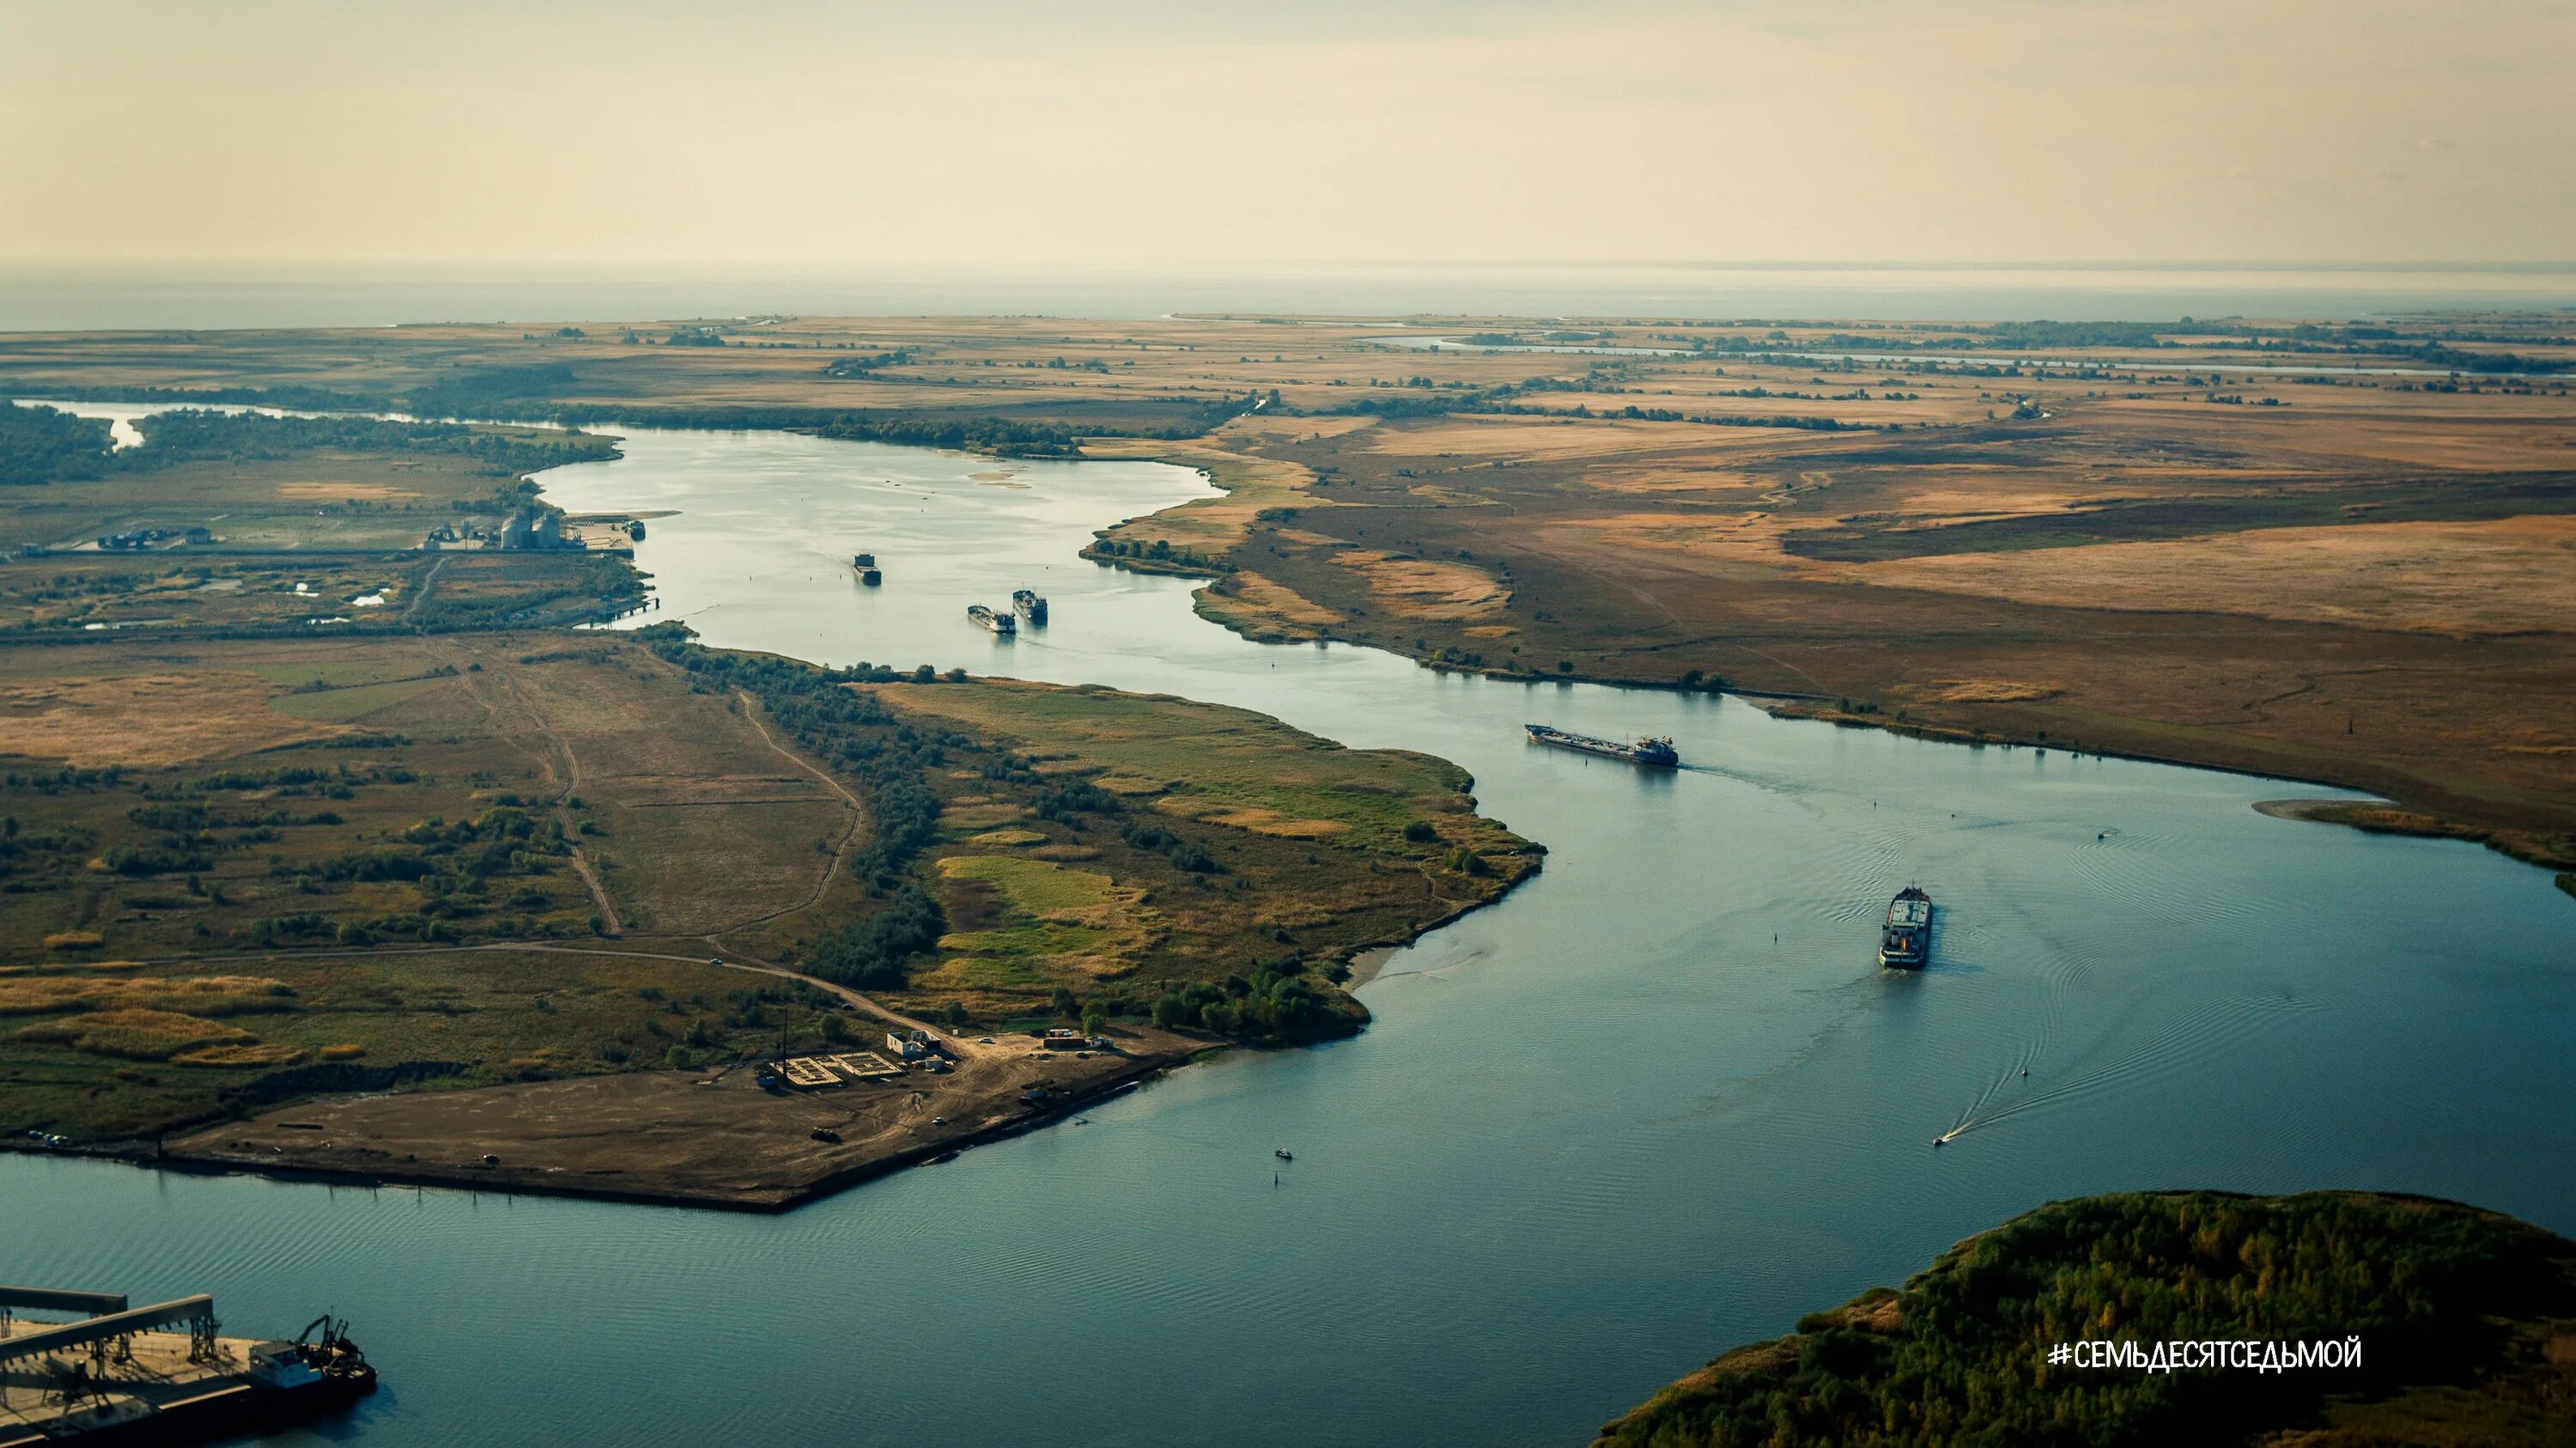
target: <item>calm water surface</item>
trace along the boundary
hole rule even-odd
[[[774,1219],[444,1192],[336,1190],[21,1157],[0,1160],[0,1277],[164,1296],[211,1290],[238,1329],[291,1329],[325,1306],[351,1315],[390,1386],[353,1421],[367,1445],[814,1440],[974,1445],[1032,1432],[1061,1443],[1567,1443],[1711,1353],[1907,1272],[1959,1237],[2050,1198],[2132,1186],[2381,1187],[2465,1198],[2576,1232],[2576,909],[2539,873],[2472,846],[2378,838],[2255,815],[2249,802],[2315,788],[2034,750],[1972,749],[1771,719],[1738,701],[1447,677],[1356,647],[1254,646],[1190,615],[1187,583],[1120,575],[1072,556],[1091,528],[1205,492],[1195,475],[1159,465],[1019,463],[773,435],[634,433],[623,460],[550,473],[547,494],[571,510],[668,509],[639,552],[667,603],[715,645],[1178,692],[1255,708],[1352,744],[1434,750],[1473,770],[1484,809],[1553,850],[1545,873],[1500,904],[1427,937],[1361,993],[1378,1022],[1357,1040],[1194,1066],[1064,1125]],[[1606,734],[1671,733],[1697,769],[1657,776],[1521,743],[1530,719]],[[1886,897],[1913,879],[1943,905],[1932,970],[1899,977],[1869,963]],[[1053,626],[1006,644],[970,628],[961,610],[1024,584],[1051,596]],[[879,553],[886,586],[862,591],[846,567],[853,550]]]

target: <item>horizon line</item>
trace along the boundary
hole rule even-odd
[[[1070,263],[1022,260],[963,263],[930,259],[857,261],[823,258],[625,258],[248,255],[0,255],[0,267],[233,266],[424,268],[449,270],[554,268],[637,271],[658,268],[811,268],[856,273],[915,271],[949,275],[1043,271],[1060,274],[1179,270],[1209,275],[1366,267],[1408,270],[1443,268],[1820,272],[1901,271],[1935,272],[2048,271],[2415,273],[2536,274],[2576,271],[2576,259],[2438,260],[2235,258],[2153,260],[2049,258],[1972,260],[1876,259],[1674,259],[1352,258],[1306,259],[1261,258],[1221,262],[1185,262],[1166,259],[1100,260]]]

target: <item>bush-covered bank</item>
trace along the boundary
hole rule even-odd
[[[2576,1244],[2511,1218],[2431,1199],[2343,1192],[2260,1198],[2208,1191],[2118,1194],[2053,1203],[1958,1244],[1900,1290],[1874,1289],[1841,1308],[1804,1317],[1793,1336],[1728,1352],[1603,1429],[1600,1445],[1732,1448],[1941,1443],[2095,1445],[2246,1442],[2294,1429],[2308,1445],[2446,1441],[2502,1445],[2569,1442],[2576,1429]],[[2269,1345],[2358,1339],[2357,1365],[2278,1372],[2200,1365],[2206,1343]],[[2185,1371],[2050,1364],[2055,1344],[2132,1341],[2140,1351],[2191,1343]],[[2416,1436],[2426,1423],[2447,1425],[2436,1438]]]

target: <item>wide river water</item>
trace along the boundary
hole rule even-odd
[[[333,1189],[24,1156],[0,1157],[0,1279],[129,1292],[141,1301],[210,1290],[235,1330],[288,1331],[325,1307],[350,1315],[388,1385],[354,1420],[365,1444],[991,1443],[1566,1444],[1716,1351],[1907,1273],[1958,1238],[2051,1198],[2132,1187],[2389,1188],[2465,1199],[2576,1232],[2576,909],[2542,873],[2468,845],[2377,837],[2257,815],[2249,804],[2315,787],[2033,749],[1968,748],[1771,718],[1738,700],[1449,676],[1354,646],[1257,646],[1192,616],[1187,582],[1119,574],[1073,556],[1092,528],[1206,492],[1196,474],[1156,464],[1008,462],[781,435],[634,432],[621,459],[547,474],[547,496],[574,511],[663,510],[638,553],[673,616],[716,645],[1173,692],[1257,709],[1350,744],[1430,750],[1473,770],[1484,810],[1552,849],[1545,872],[1501,903],[1423,938],[1360,993],[1378,1019],[1356,1040],[1193,1065],[1067,1123],[775,1218],[434,1191]],[[1693,769],[1658,775],[1523,744],[1525,720],[1611,735],[1672,734]],[[1903,976],[1873,968],[1876,920],[1908,880],[1941,902],[1933,968]],[[961,610],[1026,584],[1051,596],[1053,626],[1006,644],[967,626]],[[878,553],[886,585],[861,590],[846,565],[854,549]]]

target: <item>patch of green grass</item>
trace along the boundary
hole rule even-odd
[[[940,948],[976,958],[1024,962],[1044,976],[1074,973],[1042,970],[1045,964],[1076,959],[1114,959],[1135,943],[1134,933],[1050,922],[1034,922],[942,937]]]
[[[900,709],[926,711],[1072,757],[1118,784],[1121,795],[1160,793],[1151,806],[1162,813],[1408,856],[1424,853],[1401,838],[1405,825],[1431,814],[1449,819],[1464,843],[1501,847],[1505,832],[1473,816],[1465,797],[1468,775],[1448,761],[1400,750],[1352,750],[1248,711],[1167,696],[989,681],[970,688],[880,689],[878,694]]]
[[[335,690],[414,678],[421,672],[416,656],[405,654],[383,657],[354,657],[285,662],[247,663],[236,667],[279,685],[293,687],[319,684]]]
[[[946,879],[989,886],[1002,914],[992,927],[953,932],[939,940],[940,951],[952,957],[942,969],[916,982],[916,986],[991,989],[1061,983],[1082,983],[1127,972],[1154,938],[1155,913],[1141,904],[1141,891],[1119,885],[1107,875],[1018,856],[971,855],[942,857],[936,867]]]
[[[964,733],[934,782],[949,799],[949,825],[990,853],[950,856],[937,862],[948,923],[938,962],[891,994],[914,1009],[939,1009],[959,999],[987,1018],[1029,1011],[1035,993],[1063,989],[1116,1017],[1178,1012],[1184,1023],[1247,1038],[1303,1039],[1351,1030],[1366,1014],[1338,988],[1339,963],[1359,947],[1402,938],[1498,894],[1536,868],[1536,852],[1498,823],[1476,815],[1464,771],[1427,755],[1344,748],[1248,711],[1164,696],[997,681],[863,687],[900,713],[931,717]],[[1293,1001],[1271,987],[1294,979]]]
[[[411,678],[288,694],[273,700],[270,707],[294,717],[325,722],[348,722],[419,695],[448,682],[442,678]]]
[[[923,974],[913,984],[925,991],[1022,991],[1034,988],[1042,989],[1056,982],[1057,976],[1039,969],[1026,955],[968,954],[948,958],[935,970]],[[980,941],[982,936],[950,937],[950,941]]]
[[[1008,856],[971,855],[945,857],[937,862],[941,873],[949,878],[984,881],[1002,892],[1016,910],[1032,915],[1098,910],[1123,912],[1124,895],[1107,875],[1062,866],[1048,861]]]

